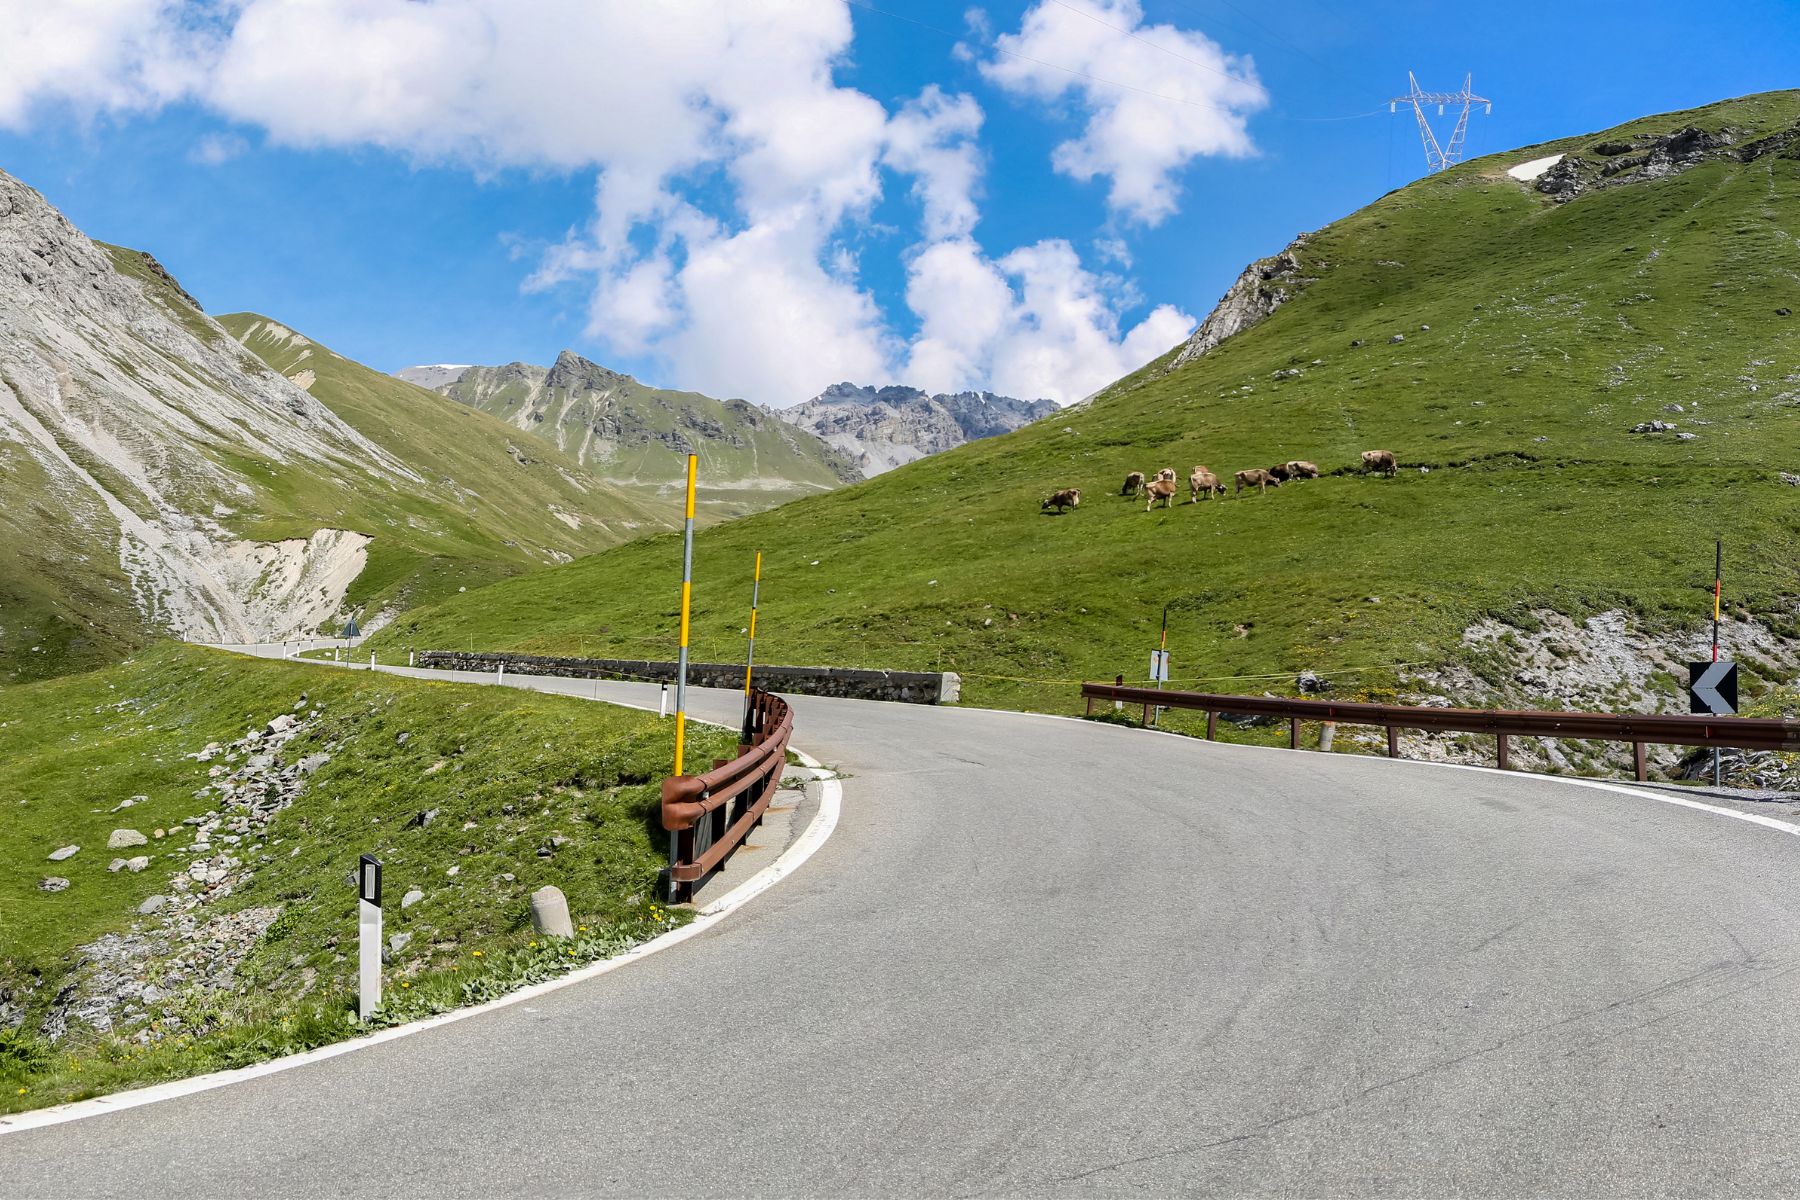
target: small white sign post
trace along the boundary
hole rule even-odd
[[[358,869],[359,911],[359,986],[358,1009],[359,1019],[366,1022],[380,1005],[382,948],[383,944],[381,902],[382,864],[372,856],[366,854],[361,856]]]
[[[1169,678],[1169,652],[1165,649],[1151,650],[1150,677],[1160,691]],[[1156,725],[1160,720],[1162,706],[1158,705],[1155,710],[1151,724]]]

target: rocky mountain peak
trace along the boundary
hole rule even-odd
[[[868,386],[845,382],[831,385],[809,401],[776,413],[782,418],[815,434],[853,458],[865,475],[873,475],[972,440],[1006,433],[1058,410],[1050,400],[1024,401],[984,391],[933,394],[906,385]]]
[[[569,349],[565,349],[559,353],[545,380],[545,387],[552,389],[562,389],[570,391],[605,391],[636,382],[631,376],[620,374],[587,359]]]

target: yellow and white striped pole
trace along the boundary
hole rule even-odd
[[[698,458],[690,453],[687,462],[687,476],[685,510],[683,572],[681,592],[680,637],[677,672],[675,753],[674,757],[674,775],[684,775],[685,727],[685,692],[688,665],[696,479]]]
[[[744,686],[745,700],[745,709],[741,742],[749,745],[752,740],[752,677],[762,559],[762,553],[759,549],[756,553],[754,569],[752,603],[748,628],[748,638]]]

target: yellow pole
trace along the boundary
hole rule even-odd
[[[687,462],[687,476],[685,509],[683,571],[681,594],[680,638],[678,657],[674,770],[676,777],[684,774],[685,728],[685,692],[689,651],[690,616],[697,456],[690,453]]]
[[[748,630],[748,639],[744,685],[745,707],[741,741],[748,745],[751,741],[753,731],[751,727],[752,715],[752,677],[762,559],[762,553],[759,549],[756,553],[754,569],[752,602]]]

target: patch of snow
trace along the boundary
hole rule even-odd
[[[431,364],[407,367],[395,372],[395,377],[429,389],[438,389],[456,382],[471,368],[473,364]]]
[[[1514,179],[1524,182],[1535,180],[1560,162],[1565,157],[1562,153],[1522,163],[1509,169],[1506,173]]]

